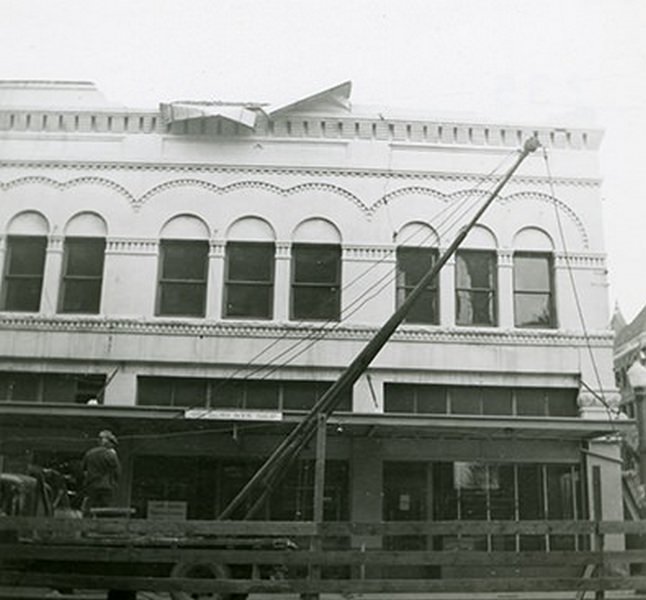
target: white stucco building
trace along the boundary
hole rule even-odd
[[[465,243],[355,387],[330,425],[327,518],[370,520],[587,518],[591,467],[601,465],[604,515],[621,519],[620,466],[612,434],[618,430],[605,405],[618,402],[613,378],[597,152],[602,136],[598,130],[445,121],[426,115],[351,105],[349,82],[280,106],[251,103],[173,102],[140,111],[107,102],[90,82],[4,82],[0,84],[0,428],[5,465],[26,455],[40,463],[77,456],[102,426],[117,432],[126,475],[121,497],[143,516],[170,499],[189,517],[212,518],[290,426],[363,347],[438,253],[442,251],[508,166],[525,139],[535,134],[549,155],[550,176],[541,150],[528,157]],[[274,518],[304,518],[310,510],[311,464],[303,460],[267,513]],[[490,547],[573,544],[575,540],[473,539]]]

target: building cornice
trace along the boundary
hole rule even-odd
[[[245,139],[250,137],[298,139],[351,139],[408,142],[418,144],[434,144],[491,147],[520,147],[527,138],[535,135],[545,148],[576,150],[598,150],[603,131],[592,129],[516,125],[408,118],[392,118],[381,114],[369,115],[292,114],[269,118],[258,113],[254,127],[250,129],[227,119],[207,118],[191,119],[167,124],[158,110],[137,110],[117,108],[101,109],[76,109],[70,110],[5,108],[0,111],[0,131],[62,133],[114,133],[134,135],[170,133],[177,136],[207,136],[211,138],[236,138]]]

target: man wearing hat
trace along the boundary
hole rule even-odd
[[[83,457],[82,464],[85,497],[83,503],[83,514],[88,516],[92,508],[108,507],[112,505],[115,492],[117,490],[121,473],[121,465],[116,450],[118,443],[116,436],[110,430],[104,430],[98,433],[98,445],[87,451]]]

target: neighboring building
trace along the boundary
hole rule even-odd
[[[646,358],[646,305],[630,323],[626,322],[618,307],[615,310],[611,324],[615,332],[614,353],[614,365],[616,386],[620,390],[621,398],[620,405],[623,412],[632,419],[636,417],[635,396],[631,386],[628,371],[636,361],[644,362]]]
[[[624,471],[625,488],[624,492],[626,508],[631,516],[635,518],[646,516],[646,499],[645,495],[646,475],[646,388],[643,387],[646,361],[646,306],[630,323],[626,322],[617,306],[611,324],[615,333],[614,358],[615,379],[621,395],[620,409],[627,417],[635,421],[635,427],[623,437]]]
[[[608,328],[607,284],[597,160],[600,131],[442,121],[425,116],[350,105],[349,82],[278,107],[253,103],[189,102],[162,104],[158,110],[133,110],[107,103],[91,83],[5,82],[0,84],[0,264],[0,431],[5,467],[25,456],[39,463],[78,457],[99,429],[108,427],[118,434],[125,475],[121,501],[135,506],[143,517],[171,509],[190,518],[213,518],[280,439],[368,341],[466,221],[466,213],[502,173],[526,137],[536,134],[550,155],[551,181],[541,151],[529,157],[341,406],[329,426],[326,518],[363,520],[586,518],[590,511],[591,467],[601,466],[603,510],[608,519],[622,519],[618,427],[603,404],[619,402],[612,371],[613,334]],[[308,451],[271,503],[266,516],[283,520],[311,516],[312,453]],[[570,547],[575,538],[472,538],[478,548]],[[426,544],[424,539],[394,540],[389,545]]]

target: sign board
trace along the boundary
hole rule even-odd
[[[147,518],[150,519],[173,520],[186,520],[187,516],[187,501],[148,500],[147,505]]]
[[[258,410],[236,409],[218,409],[196,408],[185,409],[184,416],[187,419],[204,419],[221,420],[244,421],[282,421],[283,415],[281,411],[273,410]]]

